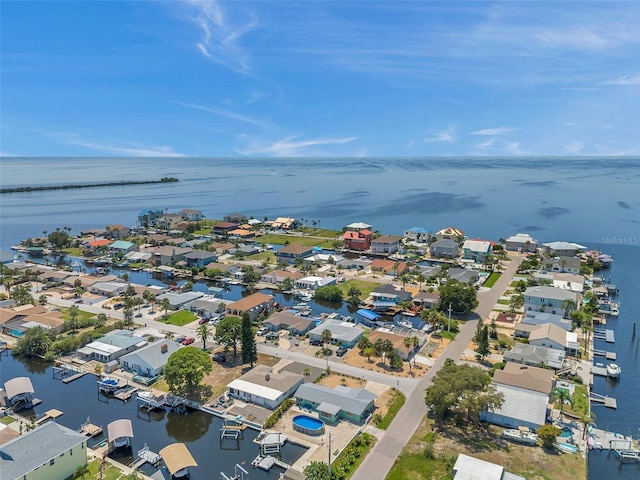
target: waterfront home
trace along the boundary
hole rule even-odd
[[[355,222],[345,226],[344,229],[346,231],[355,231],[372,230],[372,225],[364,223],[365,222]]]
[[[121,367],[125,370],[142,376],[151,377],[161,375],[166,364],[170,356],[182,346],[172,340],[160,340],[152,343],[147,343],[139,349],[120,357],[119,362]]]
[[[537,430],[545,424],[548,413],[548,408],[549,398],[548,394],[537,391],[501,383],[499,384],[494,382],[497,392],[503,395],[503,405],[492,410],[484,410],[481,412],[480,419],[489,423],[509,428],[527,427],[531,430]]]
[[[186,308],[195,313],[200,317],[205,318],[210,318],[218,316],[224,311],[224,303],[223,299],[207,296],[192,301],[185,305]],[[217,287],[209,287],[213,289]]]
[[[3,480],[46,480],[71,478],[75,473],[77,469],[87,463],[87,437],[82,434],[50,420],[30,430],[0,446],[0,472]]]
[[[261,275],[261,282],[276,286],[281,286],[288,277],[293,282],[303,277],[303,274],[299,272],[293,272],[285,270],[273,270],[275,271],[268,272]]]
[[[199,250],[194,250],[184,255],[184,259],[190,267],[194,266],[199,268],[204,266],[212,262],[217,261],[217,254],[212,252],[205,251]]]
[[[433,243],[430,247],[430,256],[433,258],[443,258],[454,259],[459,256],[459,245],[457,242],[447,238],[443,238]]]
[[[80,359],[87,361],[94,360],[103,363],[107,363],[116,360],[124,355],[144,346],[147,343],[139,337],[132,335],[134,334],[129,330],[116,329],[93,341],[76,351]]]
[[[587,247],[576,243],[561,241],[556,241],[542,244],[544,253],[547,256],[554,256],[571,257],[576,256],[580,252],[586,250]]]
[[[141,211],[138,215],[136,221],[136,225],[140,227],[145,227],[153,226],[158,218],[163,214],[163,210],[159,209],[154,210],[150,209],[146,209]]]
[[[237,247],[231,248],[227,250],[227,254],[233,255],[240,254],[246,256],[257,254],[261,250],[257,246],[249,244],[242,244]]]
[[[400,238],[398,237],[388,235],[384,235],[376,238],[372,238],[371,243],[370,249],[372,254],[383,255],[387,256],[397,252],[399,248],[400,242]]]
[[[74,288],[78,282],[81,288],[87,290],[93,285],[99,282],[110,282],[119,280],[118,276],[112,274],[99,276],[81,274],[77,275],[68,276],[63,282],[65,286],[70,288]]]
[[[322,341],[322,334],[326,329],[331,333],[330,342],[334,344],[348,347],[352,347],[357,344],[358,339],[363,335],[364,330],[355,324],[338,320],[326,320],[309,332],[309,337],[310,341]]]
[[[533,391],[549,395],[553,389],[555,384],[555,373],[553,370],[519,364],[512,362],[506,362],[503,369],[497,369],[494,374],[493,379],[494,383]]]
[[[580,294],[566,289],[562,289],[544,285],[528,287],[524,293],[524,312],[533,311],[550,312],[554,314],[563,314],[566,312],[570,314],[573,309],[580,305]]]
[[[504,467],[493,463],[463,454],[459,454],[453,469],[453,475],[452,480],[525,480],[524,477],[505,471]]]
[[[286,217],[277,217],[274,221],[266,223],[270,224],[272,230],[283,230],[285,231],[297,228],[299,225],[298,221],[294,218]]]
[[[109,225],[105,227],[105,237],[117,240],[118,239],[122,239],[128,237],[130,234],[130,230],[127,226],[116,224],[118,225]]]
[[[135,243],[122,240],[118,240],[109,245],[109,249],[112,253],[125,255],[126,253],[137,251],[139,247]]]
[[[432,236],[431,232],[423,228],[417,227],[413,227],[404,231],[404,238],[405,242],[407,242],[419,244],[423,244],[427,243],[431,240]]]
[[[405,262],[377,258],[372,261],[369,266],[372,272],[377,273],[381,273],[385,275],[389,275],[395,277],[407,272],[409,268],[408,264]]]
[[[567,331],[551,323],[546,323],[539,326],[529,334],[529,344],[535,346],[547,347],[552,349],[565,351],[567,355],[576,356],[579,350],[579,346],[576,333]]]
[[[412,302],[416,307],[425,308],[435,308],[439,301],[439,295],[437,291],[431,292],[420,291],[413,295]]]
[[[229,231],[228,234],[230,238],[246,239],[251,238],[255,236],[255,232],[250,229],[244,228],[236,228],[236,229]]]
[[[230,232],[238,227],[238,223],[228,222],[223,221],[217,223],[213,226],[211,230],[212,234],[220,236],[227,236]]]
[[[372,260],[365,258],[355,258],[353,259],[345,258],[336,262],[336,266],[342,269],[357,270],[364,270],[369,269],[372,263]]]
[[[223,221],[231,223],[240,224],[245,223],[248,221],[246,215],[239,213],[232,213],[223,216]],[[259,220],[258,223],[260,223]]]
[[[241,316],[246,312],[254,322],[261,313],[268,314],[273,306],[274,298],[272,295],[256,292],[235,302],[228,304],[226,308],[226,313],[230,315]]]
[[[541,271],[545,273],[550,272],[567,273],[580,274],[580,267],[581,263],[579,257],[571,256],[560,256],[562,257],[543,258],[541,264]]]
[[[562,288],[570,290],[581,294],[584,290],[584,282],[585,280],[583,276],[569,273],[551,273],[552,281],[551,286],[558,288]]]
[[[106,229],[100,228],[90,228],[88,229],[84,229],[80,231],[80,236],[83,237],[103,237],[106,233]]]
[[[152,254],[149,252],[132,251],[124,255],[125,260],[126,260],[130,263],[144,263],[148,261],[148,260],[152,258]]]
[[[460,244],[464,239],[464,231],[461,230],[454,227],[448,227],[438,231],[436,234],[436,240],[450,240]]]
[[[184,208],[186,209],[182,209],[177,213],[186,221],[194,222],[201,220],[205,217],[201,210],[191,209]]]
[[[296,288],[301,289],[315,290],[320,287],[331,285],[336,285],[337,281],[336,277],[329,276],[323,277],[313,276],[308,276],[295,280],[294,284]]]
[[[0,330],[4,333],[14,336],[22,336],[27,329],[35,327],[41,327],[47,330],[61,327],[64,323],[61,312],[59,311],[48,311],[45,307],[38,305],[30,305],[26,305],[0,308]]]
[[[88,288],[91,293],[107,297],[113,297],[118,296],[124,293],[128,285],[127,283],[123,282],[112,281],[110,282],[97,282],[93,284]]]
[[[568,319],[564,319],[562,315],[545,312],[528,311],[522,319],[520,323],[524,325],[538,326],[548,322],[567,331],[571,331],[573,327],[572,325],[572,321]]]
[[[169,266],[175,265],[177,262],[185,260],[185,255],[194,251],[193,249],[167,245],[161,246],[147,250],[152,254],[158,265]]]
[[[476,283],[479,279],[479,275],[478,271],[462,268],[453,267],[448,269],[447,273],[447,277],[452,280],[456,280],[462,283]]]
[[[71,272],[55,270],[51,270],[40,273],[37,277],[39,282],[48,283],[62,284],[66,279],[71,278],[75,279],[79,277],[77,272]]]
[[[164,213],[156,219],[154,223],[154,227],[167,231],[177,229],[178,225],[183,222],[182,218],[179,214],[175,213]]]
[[[269,316],[262,324],[266,328],[273,332],[277,332],[281,330],[288,330],[291,335],[304,335],[316,326],[316,320],[296,315],[288,311],[282,311],[280,312],[276,312]]]
[[[313,247],[299,244],[292,243],[285,246],[276,252],[276,262],[282,262],[288,264],[294,264],[297,260],[299,261],[311,256],[314,252]]]
[[[257,365],[242,376],[232,381],[227,385],[228,391],[228,395],[249,402],[271,409],[275,409],[286,399],[292,396],[297,389],[303,384],[304,376],[300,374],[283,370],[281,371],[276,371],[272,368],[265,365]]]
[[[348,250],[353,250],[362,252],[370,249],[373,233],[371,230],[365,229],[360,230],[349,230],[345,231],[342,237],[343,247]]]
[[[565,350],[558,350],[544,347],[521,343],[516,343],[511,351],[505,352],[503,356],[504,361],[513,362],[525,365],[536,366],[545,366],[556,370],[562,368],[565,357]]]
[[[156,296],[156,305],[160,305],[162,301],[166,298],[169,302],[169,308],[172,310],[178,310],[185,307],[189,303],[202,297],[206,294],[202,293],[204,292],[191,291],[187,292],[167,292]]]
[[[372,301],[374,308],[379,309],[386,307],[394,307],[403,302],[411,299],[412,295],[401,287],[396,286],[392,284],[384,284],[386,285],[381,285],[375,288],[369,295]]]
[[[492,245],[490,241],[476,240],[466,240],[463,244],[462,248],[463,252],[463,258],[467,260],[471,260],[477,263],[483,263],[486,256],[490,255],[492,250]]]
[[[363,424],[375,408],[376,395],[363,388],[350,388],[340,385],[331,388],[313,383],[305,383],[300,385],[295,394],[296,403],[302,408],[312,409],[317,411],[320,419],[331,424],[336,424],[340,419],[357,424]]]
[[[508,251],[514,251],[530,253],[534,253],[537,248],[537,241],[532,237],[528,234],[523,233],[519,233],[509,237],[505,241],[505,249]]]
[[[384,340],[389,340],[392,344],[395,351],[402,360],[408,361],[414,350],[414,346],[406,346],[405,341],[406,337],[401,335],[394,334],[390,332],[381,330],[373,330],[369,332],[368,337],[369,341],[373,344],[379,339]]]
[[[171,240],[171,237],[165,234],[161,233],[154,232],[150,233],[146,237],[146,242],[154,246],[164,245]]]

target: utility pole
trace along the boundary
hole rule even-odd
[[[452,305],[450,302],[448,310],[448,333],[450,333],[450,327],[451,317],[452,309]]]

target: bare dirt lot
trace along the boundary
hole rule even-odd
[[[248,364],[242,364],[240,354],[234,363],[232,356],[228,355],[225,363],[221,364],[213,362],[213,368],[210,374],[203,379],[203,385],[210,387],[212,392],[210,399],[214,399],[221,395],[226,391],[228,382],[229,383],[251,369]],[[262,354],[258,354],[257,364],[272,366],[276,365],[280,359]]]

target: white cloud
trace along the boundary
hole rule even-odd
[[[184,157],[185,155],[180,153],[174,152],[170,146],[147,146],[136,143],[128,142],[120,145],[91,141],[82,138],[75,134],[63,133],[55,133],[51,135],[67,144],[79,146],[106,153],[124,156],[141,157]]]
[[[604,82],[603,84],[608,85],[618,85],[622,86],[627,85],[640,85],[640,74],[634,76],[623,76],[616,79]]]
[[[519,129],[512,127],[499,127],[497,128],[493,128],[483,129],[471,132],[470,133],[471,135],[490,136],[495,136],[502,135],[513,132]]]
[[[514,155],[526,155],[529,153],[521,149],[519,142],[507,142],[505,146],[508,153]]]
[[[562,145],[565,154],[574,155],[580,154],[583,153],[582,150],[584,146],[582,142],[577,141],[573,141],[565,144],[564,142]]]
[[[241,40],[243,36],[257,28],[259,22],[253,13],[247,13],[245,18],[239,20],[231,19],[216,0],[187,0],[187,4],[196,9],[196,17],[191,19],[201,28],[202,38],[196,45],[197,49],[207,58],[239,73],[249,73],[248,52],[241,46]],[[234,9],[235,12],[245,13],[240,9]]]
[[[490,147],[493,146],[496,141],[495,139],[489,139],[489,140],[482,142],[477,143],[473,146],[481,149],[485,149]]]
[[[446,130],[431,130],[427,132],[430,136],[424,139],[425,142],[430,143],[434,143],[455,142],[457,139],[456,133],[454,127],[450,127]]]
[[[181,102],[176,102],[180,105],[186,107],[204,111],[215,115],[234,120],[254,125],[261,127],[265,127],[269,126],[268,122],[250,117],[239,113],[228,110],[220,109],[213,107],[206,107],[201,105]]]
[[[330,145],[340,145],[349,143],[357,140],[357,137],[351,137],[331,139],[317,139],[294,141],[299,137],[292,136],[267,144],[254,144],[244,149],[238,150],[238,153],[245,155],[265,155],[278,157],[281,156],[308,156],[310,152],[307,150],[311,147]]]

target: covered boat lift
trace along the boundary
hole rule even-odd
[[[170,474],[175,477],[179,478],[188,476],[189,472],[189,467],[197,467],[198,465],[184,443],[175,443],[165,447],[159,452]]]
[[[130,445],[130,440],[133,436],[132,422],[128,419],[119,419],[112,422],[107,425],[108,439],[109,444],[112,444],[114,448],[118,448]]]
[[[24,407],[30,407],[33,403],[33,395],[35,391],[31,381],[28,377],[17,377],[7,381],[4,385],[7,399],[9,406],[14,407],[24,403]]]

